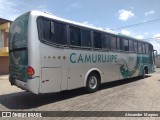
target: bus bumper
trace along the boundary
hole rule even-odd
[[[10,76],[9,75],[9,80],[12,86],[13,85],[14,85],[24,90],[26,90],[30,92],[35,94],[39,94],[39,77],[36,77],[32,79],[28,79],[27,82],[25,82],[15,79]]]

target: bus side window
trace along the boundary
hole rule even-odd
[[[129,51],[132,52],[134,51],[134,47],[133,40],[129,40]]]
[[[51,22],[51,38],[50,38],[52,43],[58,44],[61,45],[66,45],[67,42],[66,37],[66,25],[62,23],[56,22]]]
[[[145,45],[146,54],[149,54],[149,48],[147,42]]]
[[[117,50],[121,51],[122,49],[123,51],[123,43],[122,38],[117,37]]]
[[[145,43],[142,43],[142,53],[146,54],[144,53],[146,53],[145,47]]]
[[[134,52],[137,53],[138,51],[138,42],[136,41],[134,41]]]
[[[109,49],[109,35],[105,34],[103,34],[102,37],[102,48],[105,49]]]
[[[152,53],[153,49],[153,46],[151,45],[149,45],[149,56],[150,62],[152,65],[154,61],[153,58],[153,51]]]
[[[101,49],[102,47],[102,38],[101,33],[95,32],[94,30],[93,34],[94,44],[94,48],[96,48]]]
[[[116,37],[114,36],[110,36],[110,46],[111,50],[116,50]]]
[[[70,45],[73,46],[81,46],[81,34],[80,29],[76,27],[71,26],[69,27],[70,29]]]
[[[50,32],[51,26],[50,25],[50,21],[45,19],[41,19],[39,23],[40,23],[41,33],[41,39],[44,41],[49,41],[50,43],[51,39],[50,41],[51,34],[51,30]]]
[[[129,41],[127,39],[123,39],[124,45],[124,49],[125,51],[129,51]]]
[[[61,45],[65,45],[67,44],[66,37],[66,25],[62,23],[56,22],[48,19],[40,18],[38,22],[38,24],[40,28],[39,30],[40,34],[40,38],[42,41],[43,42],[48,44]]]
[[[142,43],[140,42],[138,42],[138,53],[142,53]]]
[[[91,32],[89,30],[81,29],[81,45],[84,47],[91,47]]]

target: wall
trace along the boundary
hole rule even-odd
[[[4,75],[8,74],[9,68],[8,56],[3,57],[5,56],[0,56],[0,75]]]
[[[0,24],[0,30],[1,38],[0,53],[0,75],[8,74],[9,72],[9,65],[8,56],[9,58],[8,49],[8,35],[10,24],[11,23],[7,22],[3,24]]]

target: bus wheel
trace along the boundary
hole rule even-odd
[[[146,73],[145,69],[143,69],[141,79],[144,79],[145,77],[145,73]]]
[[[100,80],[98,79],[100,79],[98,75],[95,73],[91,73],[88,77],[86,85],[86,88],[87,92],[91,93],[96,92],[99,86],[100,82],[99,83]]]

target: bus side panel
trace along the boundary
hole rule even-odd
[[[32,66],[30,67],[34,68],[35,73],[34,75],[34,79],[28,80],[28,86],[30,86],[30,89],[35,89],[39,94],[40,84],[41,76],[41,72],[40,68],[41,68],[40,60],[41,62],[40,57],[40,49],[39,45],[40,43],[38,35],[37,24],[36,22],[37,16],[38,15],[34,14],[31,12],[30,14],[28,28],[28,36],[27,34],[28,40],[27,42],[28,46],[28,66]]]
[[[84,68],[83,69],[79,66],[76,67],[74,66],[70,67],[69,66],[69,70],[68,85],[68,90],[76,88],[81,87],[84,85],[82,80],[84,80],[80,77],[82,77],[82,71]]]
[[[142,58],[140,54],[140,56],[134,53],[123,53],[119,55],[119,59],[118,60],[120,75],[120,79],[123,79],[130,78],[138,76],[139,70],[141,66],[141,58]]]
[[[61,77],[62,76],[61,72],[61,68],[42,68],[42,73],[41,88],[40,93],[45,93],[58,92],[60,91]]]
[[[61,92],[63,90],[67,90],[68,88],[67,83],[68,85],[68,70],[69,72],[68,67],[64,66],[62,68],[62,74],[61,87]]]
[[[68,81],[67,83],[68,73],[68,68],[67,64],[68,65],[67,61],[68,57],[66,53],[67,51],[68,50],[61,49],[46,45],[42,43],[40,43],[40,64],[41,68],[61,68],[61,76],[62,74],[60,84],[61,84],[60,89],[63,90],[67,90],[67,85]],[[42,88],[41,89],[41,84],[43,83],[40,83],[40,92]],[[41,75],[43,75],[42,71],[41,70]],[[41,76],[41,80],[42,82],[42,77]]]

